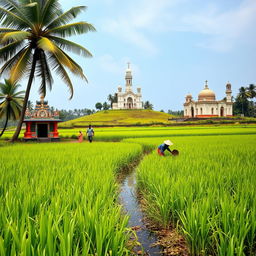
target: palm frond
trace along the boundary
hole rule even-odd
[[[14,32],[18,30],[17,29],[11,28],[0,28],[0,33],[10,32]]]
[[[21,106],[18,102],[12,101],[9,103],[10,105],[9,118],[15,120],[17,120],[19,117],[21,112],[22,104]]]
[[[22,49],[7,61],[5,63],[0,70],[0,76],[2,76],[4,74],[9,72],[15,63],[16,63],[27,47],[23,47]],[[9,74],[8,75],[9,77]]]
[[[38,77],[41,79],[41,83],[39,89],[40,96],[41,95],[46,95],[46,87],[48,87],[50,91],[52,88],[53,78],[52,80],[51,72],[48,65],[47,60],[47,59],[43,50],[41,50],[39,54],[39,58],[36,72]]]
[[[55,42],[58,46],[64,50],[67,50],[79,55],[81,55],[85,57],[92,57],[92,54],[85,48],[80,45],[68,40],[58,37],[53,36],[49,36],[50,39]]]
[[[57,51],[56,45],[50,40],[46,37],[42,37],[38,40],[37,44],[39,48],[45,51],[48,51],[53,53]]]
[[[27,19],[27,17],[22,10],[24,9],[19,5],[18,4],[18,3],[12,0],[0,0],[0,6],[1,4],[4,8],[5,9],[10,10],[14,13],[21,17],[26,23],[26,24],[30,24],[31,27],[32,23]]]
[[[22,31],[16,31],[12,32],[8,32],[0,34],[0,43],[3,44],[11,40],[12,41],[21,41],[28,38],[28,37],[32,35],[31,34],[30,32]]]
[[[88,82],[88,81],[85,75],[84,74],[82,69],[79,64],[78,64],[68,55],[64,52],[62,50],[62,52],[69,61],[71,63],[72,67],[73,68],[69,70],[74,74],[79,76],[87,82]]]
[[[47,0],[44,4],[43,6],[41,18],[42,23],[46,26],[54,20],[63,13],[61,9],[61,7],[58,1],[59,0]]]
[[[0,49],[0,63],[9,59],[15,54],[24,46],[24,42],[22,41],[18,41],[11,43],[1,48]]]
[[[94,32],[96,30],[92,24],[85,22],[76,22],[78,23],[73,23],[56,27],[47,31],[47,34],[59,35],[63,37],[86,33],[90,31]]]
[[[73,85],[69,76],[64,67],[59,61],[56,57],[55,55],[51,54],[50,56],[51,62],[52,60],[53,67],[56,72],[61,78],[68,87],[70,94],[70,98],[68,99],[72,99],[74,90],[73,89]]]
[[[35,1],[31,2],[32,1],[26,1],[22,6],[23,11],[28,19],[31,23],[30,27],[34,27],[39,25],[37,24],[40,24],[40,5],[39,1]]]
[[[47,24],[47,29],[51,29],[61,25],[65,24],[69,22],[75,18],[76,18],[78,14],[79,14],[83,11],[87,9],[87,7],[85,6],[76,6],[65,12],[54,20],[48,25]]]
[[[18,15],[1,7],[0,8],[0,21],[2,24],[3,25],[7,27],[10,27],[18,29],[23,29],[28,27],[32,24],[26,22],[23,18]]]
[[[29,62],[30,62],[31,52],[32,52],[31,48],[26,48],[23,52],[18,60],[13,66],[10,72],[10,80],[13,84],[14,83],[21,77],[26,73],[26,69]]]

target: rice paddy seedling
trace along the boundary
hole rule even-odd
[[[142,150],[140,145],[124,143],[114,144],[98,143],[92,144],[60,143],[56,144],[25,144],[0,147],[0,154],[0,255],[57,255],[61,256],[76,255],[128,255],[127,242],[130,237],[130,231],[127,227],[128,217],[122,213],[121,206],[117,203],[118,189],[115,174],[128,163],[137,159],[140,155]]]
[[[127,138],[138,138],[147,137],[154,138],[152,137],[187,136],[196,136],[200,135],[204,136],[213,135],[227,135],[252,134],[256,134],[256,126],[252,124],[253,125],[239,125],[205,126],[200,126],[166,127],[122,127],[100,128],[95,128],[95,135],[94,140],[99,141],[120,141]],[[76,139],[80,129],[86,134],[85,132],[87,128],[83,128],[79,128],[69,129],[59,129],[59,133],[61,138],[65,138]],[[11,138],[14,131],[6,131],[4,135],[3,134],[3,139]],[[23,138],[23,133],[21,133],[19,138]]]
[[[173,157],[169,155],[160,158],[155,152],[145,157],[138,167],[137,178],[138,186],[147,202],[148,211],[153,219],[163,225],[179,223],[185,237],[190,246],[191,255],[255,255],[255,237],[256,181],[255,177],[256,173],[255,155],[256,151],[256,135],[251,135],[233,136],[181,137],[170,138],[175,145],[170,148],[176,148],[181,152],[179,157]],[[150,145],[156,148],[165,138],[149,138],[127,139],[127,141]]]

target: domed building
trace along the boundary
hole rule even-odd
[[[210,90],[208,86],[207,81],[206,81],[204,90],[203,88],[198,95],[198,101],[194,101],[191,94],[186,95],[186,101],[184,104],[184,117],[188,118],[192,118],[194,117],[198,118],[217,117],[228,117],[233,116],[233,103],[231,97],[231,84],[228,82],[226,86],[226,96],[223,100],[217,101],[216,98],[214,91]]]
[[[122,91],[122,87],[120,86],[118,87],[117,98],[117,103],[113,103],[112,108],[113,109],[141,109],[143,108],[143,104],[141,100],[142,95],[141,94],[141,88],[137,88],[137,93],[134,93],[132,89],[132,71],[130,68],[130,63],[128,63],[128,68],[126,69],[126,73],[125,77],[126,83],[125,91],[123,93]]]

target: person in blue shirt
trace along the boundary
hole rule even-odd
[[[91,126],[90,124],[86,132],[88,137],[89,142],[92,143],[92,140],[94,135],[94,131],[92,127]]]
[[[179,151],[177,150],[173,150],[171,151],[169,147],[170,146],[174,144],[169,140],[167,140],[165,141],[160,145],[158,147],[157,151],[160,156],[164,156],[164,151],[167,150],[173,155],[175,156],[179,155]]]

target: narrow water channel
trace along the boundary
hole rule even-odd
[[[129,223],[129,227],[136,227],[136,231],[138,238],[139,243],[142,245],[144,251],[144,255],[161,255],[162,248],[160,246],[152,247],[153,243],[157,242],[157,238],[156,235],[148,230],[144,222],[143,223],[144,216],[140,204],[137,199],[136,194],[136,174],[134,169],[132,172],[128,174],[123,180],[121,184],[120,200],[126,213],[130,216]],[[135,252],[141,253],[141,247],[137,246],[139,247],[134,248]]]

